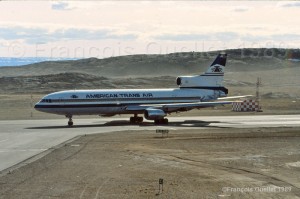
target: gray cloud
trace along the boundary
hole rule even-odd
[[[254,35],[249,34],[241,36],[241,40],[243,41],[256,42],[266,41],[270,40],[279,41],[294,41],[292,40],[299,41],[300,39],[300,34],[275,34],[262,36],[260,35]]]
[[[287,7],[285,8],[292,7],[300,7],[300,2],[299,1],[296,1],[292,2],[281,2],[279,6],[282,7]]]
[[[65,2],[55,2],[57,3],[53,3],[51,8],[54,10],[71,10],[71,8],[69,8],[69,4]]]
[[[30,44],[37,43],[44,43],[65,40],[95,40],[114,39],[129,40],[133,40],[137,38],[137,35],[133,34],[120,34],[116,33],[111,30],[105,29],[94,30],[74,28],[64,29],[59,29],[53,32],[49,32],[47,29],[39,28],[12,27],[0,27],[0,38],[7,40],[14,40],[21,39]]]
[[[264,35],[244,34],[240,34],[233,32],[216,32],[218,33],[200,34],[165,34],[153,37],[153,39],[161,40],[174,41],[204,41],[202,40],[211,41],[233,41],[237,40],[251,42],[260,42],[272,40],[277,41],[294,41],[292,40],[299,41],[300,39],[300,34],[276,34]]]
[[[256,42],[266,41],[270,39],[271,38],[267,36],[257,35],[248,34],[244,35],[241,35],[240,38],[241,41]]]
[[[222,40],[231,41],[236,39],[240,36],[237,33],[233,32],[221,32],[213,34],[212,33],[212,37],[216,37],[214,38],[218,40]]]
[[[27,44],[46,43],[60,41],[85,40],[106,40],[110,39],[115,40],[135,40],[139,37],[137,34],[125,33],[118,33],[111,29],[101,29],[93,30],[95,29],[75,28],[66,28],[58,29],[52,32],[45,28],[32,28],[17,26],[13,27],[0,27],[0,38],[4,40],[24,40]],[[234,32],[213,32],[215,33],[202,34],[204,33],[194,34],[187,34],[189,33],[180,34],[168,33],[150,37],[155,40],[168,41],[227,41],[225,42],[238,41],[261,42],[270,40],[279,41],[300,41],[300,34],[291,34],[293,33],[281,34],[260,35],[252,34],[245,34]]]
[[[160,40],[179,41],[194,41],[211,40],[224,40],[228,41],[229,40],[233,40],[237,38],[238,36],[238,34],[233,32],[220,32],[218,33],[200,34],[165,34],[153,37],[155,39]]]
[[[295,40],[299,41],[300,39],[300,34],[275,34],[271,36],[272,39],[277,40],[287,40],[292,41],[290,40]]]
[[[209,39],[209,35],[205,34],[165,34],[163,35],[155,36],[154,39],[163,40],[180,41],[186,41],[203,40],[207,40]]]
[[[234,12],[245,12],[249,10],[249,8],[247,7],[236,7],[231,10]]]

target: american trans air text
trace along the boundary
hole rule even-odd
[[[149,97],[153,97],[153,94],[151,93],[123,93],[115,94],[107,93],[103,93],[101,94],[87,94],[86,97],[87,99],[92,98],[139,98],[144,97],[142,98]]]

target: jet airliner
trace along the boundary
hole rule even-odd
[[[190,76],[181,76],[177,77],[176,82],[179,88],[165,89],[108,89],[86,90],[72,90],[56,92],[44,96],[35,106],[36,110],[48,113],[64,115],[68,118],[68,125],[72,127],[73,123],[72,117],[75,115],[89,115],[112,116],[118,114],[134,114],[130,119],[130,123],[143,123],[143,117],[137,115],[142,114],[146,120],[154,120],[155,124],[167,124],[168,120],[166,116],[171,113],[176,112],[186,111],[208,107],[213,107],[218,105],[231,104],[233,101],[219,101],[235,97],[226,97],[228,93],[228,89],[223,86],[224,74],[227,56],[225,53],[220,53],[209,67],[206,72],[200,75]]]

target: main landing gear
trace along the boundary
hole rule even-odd
[[[142,123],[143,121],[143,117],[138,117],[137,114],[134,114],[134,117],[130,117],[130,123],[135,124]]]
[[[65,116],[69,118],[68,125],[69,127],[73,126],[72,116]]]
[[[154,122],[156,124],[168,124],[168,119],[167,118],[163,118],[161,119],[155,119]]]

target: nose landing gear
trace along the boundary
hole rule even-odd
[[[73,126],[72,115],[67,116],[69,115],[65,116],[68,118],[69,118],[68,125],[70,127],[72,127]]]

